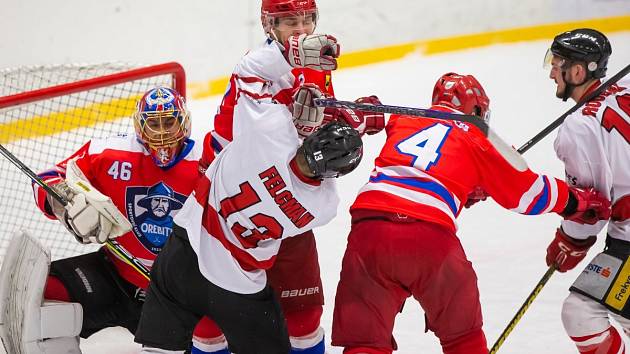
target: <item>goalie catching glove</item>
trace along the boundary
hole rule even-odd
[[[383,113],[375,112],[364,112],[347,108],[326,107],[324,111],[324,122],[326,123],[332,121],[343,121],[358,131],[361,136],[365,133],[371,135],[378,133],[385,128],[385,118]],[[376,95],[372,95],[370,96],[358,98],[355,102],[361,104],[380,105],[382,104]]]
[[[129,222],[108,197],[96,190],[87,180],[76,164],[75,160],[70,160],[67,165],[66,174],[66,180],[52,187],[69,202],[64,206],[49,194],[48,201],[52,208],[53,212],[62,223],[75,237],[78,241],[84,244],[93,243],[104,243],[109,239],[113,239],[131,230],[131,226]]]
[[[298,36],[292,36],[287,39],[284,44],[284,55],[289,64],[293,67],[300,67],[309,68],[320,71],[333,70],[337,69],[337,58],[339,57],[340,47],[335,37],[329,35],[319,34],[302,34]]]

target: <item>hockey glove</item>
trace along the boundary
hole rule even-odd
[[[385,125],[385,118],[383,113],[373,112],[362,112],[364,118],[365,124],[365,134],[372,135],[377,133],[384,129]],[[375,94],[370,96],[358,98],[355,102],[362,104],[381,105],[382,103]]]
[[[364,112],[347,108],[326,107],[324,111],[324,122],[339,121],[344,122],[358,131],[361,136],[365,133],[369,135],[376,134],[384,128],[385,124],[385,119],[383,113]],[[382,104],[376,96],[370,96],[368,97],[362,97],[356,100],[355,103],[370,104]]]
[[[304,67],[314,69],[319,71],[330,70],[335,70],[337,67],[337,59],[339,57],[340,47],[336,40],[333,36],[321,34],[302,34],[298,36],[292,36],[287,39],[284,44],[284,55],[289,64],[293,67]]]
[[[598,191],[593,188],[582,189],[584,188],[569,187],[569,199],[564,210],[560,215],[564,217],[567,220],[573,221],[582,224],[588,224],[592,225],[596,223],[600,220],[608,220],[611,215],[611,202]]]
[[[116,238],[131,230],[131,226],[129,222],[108,197],[96,190],[87,180],[76,164],[75,160],[70,160],[67,165],[66,172],[66,181],[54,186],[57,191],[64,191],[62,195],[69,201],[60,216],[57,211],[58,218],[75,237],[80,242],[84,244],[93,243],[103,243],[110,239]],[[53,206],[53,210],[58,209]]]
[[[547,248],[546,262],[548,266],[555,264],[558,271],[565,272],[574,268],[586,255],[588,250],[596,241],[596,236],[590,236],[584,240],[575,239],[569,236],[560,228],[558,228],[554,239]]]
[[[480,201],[484,201],[486,200],[488,196],[484,190],[480,187],[476,187],[468,194],[466,203],[464,204],[465,208],[469,208],[473,206],[475,204]]]
[[[305,137],[310,135],[321,126],[324,115],[324,108],[315,106],[313,99],[322,97],[322,93],[317,86],[311,84],[307,84],[300,87],[295,94],[292,108],[293,122],[300,136]]]

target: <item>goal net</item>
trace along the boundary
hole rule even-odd
[[[65,65],[28,67],[0,70],[0,143],[27,166],[36,173],[52,168],[55,164],[68,157],[89,140],[133,131],[132,115],[137,100],[149,89],[158,86],[174,87],[185,97],[185,76],[183,68],[177,62],[143,67],[119,63],[106,63],[90,65]],[[48,219],[37,207],[34,200],[30,179],[4,157],[0,156],[0,264],[4,256],[10,240],[18,230],[26,229],[50,248],[53,260],[72,256],[95,250],[97,245],[87,246],[79,244],[58,221]]]

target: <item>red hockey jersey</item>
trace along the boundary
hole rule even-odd
[[[177,163],[167,170],[158,168],[143,146],[132,134],[112,137],[105,139],[89,141],[69,158],[57,164],[55,168],[39,174],[48,184],[55,184],[65,178],[65,167],[68,160],[77,157],[77,164],[92,185],[101,192],[111,198],[113,202],[132,224],[132,230],[116,239],[124,248],[150,268],[156,256],[160,251],[172,229],[173,217],[178,213],[199,177],[198,166],[200,152],[194,141],[188,139]],[[129,265],[110,251],[110,257],[122,277],[136,286],[146,288],[148,281]],[[37,185],[34,186],[35,199],[40,209],[51,219],[56,218],[45,209],[46,192]]]
[[[480,186],[502,206],[519,213],[532,215],[550,212],[561,212],[567,204],[568,188],[565,182],[551,177],[537,174],[528,169],[521,172],[508,163],[478,128],[465,123],[415,117],[392,115],[386,127],[387,139],[381,152],[375,161],[375,166],[368,183],[361,188],[351,210],[362,209],[379,210],[403,214],[419,219],[434,222],[456,230],[456,218],[466,201],[467,196],[476,186]],[[432,107],[432,109],[450,110],[443,107]]]

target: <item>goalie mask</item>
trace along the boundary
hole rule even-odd
[[[190,133],[190,120],[188,111],[183,97],[173,89],[165,87],[160,87],[149,90],[138,102],[136,111],[134,115],[134,124],[137,138],[145,145],[157,166],[161,168],[168,168],[175,164],[177,157]]]
[[[432,104],[446,106],[457,110],[465,114],[480,116],[486,124],[489,124],[490,116],[490,112],[489,105],[490,101],[481,85],[473,75],[461,75],[454,73],[447,73],[438,79],[434,87],[432,98]]]
[[[290,35],[308,34],[312,34],[315,29],[318,17],[318,12],[315,0],[262,0],[261,13],[261,20],[263,28],[266,34],[272,39],[283,43]]]

